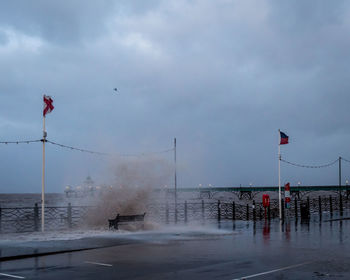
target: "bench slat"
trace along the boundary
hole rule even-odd
[[[145,218],[146,213],[139,215],[120,215],[118,214],[115,219],[108,219],[109,224],[109,228],[115,227],[114,228],[114,229],[118,229],[118,224],[121,223],[133,222],[144,221],[144,216]]]

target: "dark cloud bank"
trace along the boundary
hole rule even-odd
[[[48,138],[54,141],[85,148],[116,153],[132,153],[156,151],[171,148],[174,136],[178,141],[179,186],[213,185],[277,185],[277,145],[279,128],[290,135],[290,144],[282,147],[283,157],[291,161],[306,164],[320,164],[329,162],[341,155],[350,159],[348,114],[349,98],[349,54],[350,5],[343,1],[221,1],[4,1],[0,3],[0,140],[39,139],[42,133],[42,93],[53,95],[56,108],[47,118]],[[105,159],[47,145],[47,191],[60,193],[66,184],[80,184],[89,173],[98,183],[107,183],[113,179],[112,167],[115,163]],[[22,146],[0,146],[1,192],[41,192],[41,148],[40,143]],[[299,169],[282,164],[282,181],[301,182],[305,184],[337,184],[337,165],[323,170]],[[170,164],[174,155],[170,153],[159,156]],[[350,176],[350,168],[344,163],[343,180]],[[112,91],[118,86],[119,96]]]

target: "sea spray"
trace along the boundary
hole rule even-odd
[[[155,224],[149,220],[147,216],[148,208],[146,207],[156,199],[155,192],[165,185],[169,183],[172,173],[172,168],[171,164],[163,159],[154,157],[141,157],[143,158],[117,160],[113,163],[112,167],[115,177],[115,181],[111,186],[101,193],[100,197],[96,198],[96,206],[89,213],[87,217],[87,225],[94,228],[99,227],[108,227],[108,219],[114,219],[118,213],[121,215],[130,215],[146,213],[146,218],[147,222],[144,228],[148,229]],[[131,224],[126,227],[131,230],[137,228]]]

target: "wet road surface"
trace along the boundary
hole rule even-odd
[[[129,242],[121,245],[85,251],[0,262],[0,279],[181,279],[337,279],[350,279],[350,260],[349,243],[350,223],[349,219],[339,221],[313,221],[309,223],[302,224],[291,221],[281,225],[279,221],[268,223],[263,221],[255,223],[251,222],[221,222],[219,230],[217,224],[194,228],[183,226],[160,232],[149,232],[138,235],[137,242]]]

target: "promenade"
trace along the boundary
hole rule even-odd
[[[345,279],[350,278],[350,269],[347,264],[350,260],[349,245],[350,221],[345,217],[341,219],[336,214],[332,218],[324,216],[321,222],[315,217],[306,223],[287,221],[283,224],[278,221],[259,221],[255,223],[248,221],[228,221],[203,225],[182,225],[165,227],[143,232],[88,231],[54,232],[42,234],[16,235],[4,235],[1,242],[0,279],[60,279],[64,278],[75,279],[248,279],[330,279],[335,277]]]

